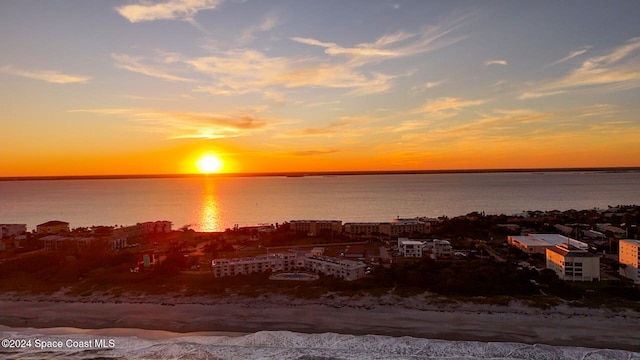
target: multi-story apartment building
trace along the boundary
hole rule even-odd
[[[244,275],[269,271],[292,271],[298,267],[296,254],[292,253],[276,253],[251,257],[223,259],[214,259],[212,262],[212,268],[213,272],[216,277]]]
[[[567,244],[561,244],[555,246],[546,248],[546,267],[555,271],[559,278],[566,281],[591,281],[600,279],[600,260],[598,256],[587,251],[572,246]]]
[[[620,265],[619,274],[630,279],[636,284],[640,284],[640,241],[631,239],[619,240],[619,261]]]
[[[378,222],[360,222],[356,223],[345,223],[343,231],[347,234],[353,236],[376,236],[389,237],[391,233],[391,223],[386,222],[382,223]]]
[[[310,256],[304,258],[304,268],[307,270],[325,275],[339,278],[344,280],[351,281],[356,280],[365,276],[366,266],[363,262],[337,258],[322,256]]]
[[[436,258],[443,257],[452,257],[453,255],[453,249],[451,243],[447,240],[443,240],[435,239],[431,242],[433,243],[432,253]]]
[[[427,233],[427,223],[421,221],[417,219],[394,219],[390,224],[390,236],[393,238],[405,235],[419,234],[423,234]]]
[[[424,244],[422,241],[412,240],[405,238],[398,238],[398,251],[400,256],[405,257],[410,257],[421,258],[423,255],[423,248]]]
[[[216,259],[212,261],[212,271],[216,277],[242,275],[272,271],[283,271],[306,270],[351,281],[365,276],[366,265],[362,262],[308,254],[300,256],[294,253],[278,253],[253,257],[226,259]]]
[[[137,223],[137,225],[141,226],[142,235],[156,234],[169,233],[172,231],[172,222],[168,221],[154,221],[150,222]]]
[[[50,221],[40,224],[36,225],[36,232],[39,234],[53,234],[69,232],[70,230],[68,222],[53,220],[55,221]]]
[[[47,251],[62,251],[77,252],[89,246],[95,239],[91,237],[72,237],[53,234],[40,238],[44,245],[44,249]]]
[[[290,220],[290,227],[291,231],[298,232],[303,232],[310,236],[316,236],[323,232],[327,232],[331,233],[338,234],[342,232],[342,221],[338,220]]]

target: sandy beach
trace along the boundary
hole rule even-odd
[[[376,297],[330,297],[312,300],[301,300],[272,295],[253,298],[231,296],[223,298],[155,296],[130,296],[113,298],[97,295],[85,297],[71,297],[60,295],[21,296],[14,294],[5,294],[0,297],[0,325],[18,328],[44,328],[71,327],[87,329],[132,328],[178,332],[223,332],[248,333],[263,330],[287,330],[306,333],[323,333],[328,332],[359,335],[372,334],[452,340],[492,341],[589,347],[640,351],[640,337],[638,333],[640,314],[632,311],[614,312],[609,310],[576,308],[565,306],[544,310],[527,307],[513,302],[508,306],[483,305],[459,302],[442,305],[432,305],[422,296],[402,298],[391,295]]]

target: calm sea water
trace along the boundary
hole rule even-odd
[[[295,219],[336,219],[344,222],[367,221],[389,221],[396,217],[462,215],[474,211],[484,211],[489,214],[515,214],[527,210],[557,210],[603,208],[608,206],[640,204],[640,172],[552,172],[548,173],[490,173],[281,177],[250,177],[150,179],[11,181],[0,181],[0,223],[26,223],[30,230],[40,223],[51,220],[65,220],[73,227],[100,225],[128,225],[143,221],[170,220],[176,229],[187,224],[197,231],[221,231],[237,224],[241,226],[288,221]]]

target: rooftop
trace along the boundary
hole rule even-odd
[[[510,237],[519,242],[528,246],[552,246],[567,243],[577,248],[584,249],[588,249],[588,244],[582,242],[559,234],[530,234],[526,236],[512,236]]]
[[[558,245],[548,248],[548,250],[556,253],[561,255],[565,257],[598,257],[598,256],[589,252],[588,251],[576,248],[570,245],[562,244],[563,245]]]

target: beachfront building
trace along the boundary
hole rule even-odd
[[[561,280],[570,281],[592,281],[600,279],[600,258],[596,255],[563,242],[562,244],[546,248],[546,267],[554,271]]]
[[[168,221],[153,221],[149,222],[138,223],[137,225],[141,227],[141,231],[142,235],[160,234],[164,234],[172,232],[172,222]]]
[[[292,271],[298,267],[297,259],[297,255],[293,253],[276,253],[274,254],[269,254],[252,257],[221,259],[216,259],[212,260],[212,270],[215,277],[246,275],[256,273],[260,273],[268,271]]]
[[[430,224],[421,221],[417,218],[411,219],[401,219],[397,218],[392,221],[390,225],[390,237],[395,238],[405,235],[421,234],[425,234],[430,232]]]
[[[26,224],[0,224],[0,239],[5,238],[12,238],[19,235],[25,234],[27,230]]]
[[[399,238],[397,246],[399,255],[403,257],[408,257],[421,258],[423,255],[422,249],[423,251],[424,242],[416,240],[411,240],[407,238]]]
[[[134,225],[114,228],[110,240],[109,238],[111,244],[114,249],[120,249],[124,248],[128,246],[129,242],[136,242],[142,240],[143,231],[143,227],[141,224]]]
[[[566,243],[579,249],[586,250],[588,249],[588,244],[559,234],[529,234],[525,236],[508,236],[508,243],[519,248],[523,251],[530,254],[536,253],[541,254],[545,254],[547,248]]]
[[[294,253],[276,253],[251,257],[223,259],[214,259],[212,262],[212,270],[215,277],[233,276],[267,272],[306,270],[329,276],[333,276],[339,278],[350,281],[358,279],[365,276],[366,266],[363,262],[309,254],[302,255]]]
[[[310,256],[304,258],[304,269],[317,273],[338,278],[349,281],[357,280],[365,276],[366,266],[363,262],[343,259],[323,256]]]
[[[344,233],[351,236],[359,236],[370,237],[374,236],[383,237],[389,237],[391,233],[391,223],[385,222],[359,222],[357,223],[345,223],[343,229]]]
[[[448,240],[444,240],[434,239],[433,241],[425,243],[425,244],[430,251],[433,258],[448,257],[453,257],[453,249],[451,244]]]
[[[640,284],[640,241],[631,239],[619,240],[619,260],[620,266],[619,271],[620,275],[630,279],[636,284]]]
[[[308,236],[314,237],[324,232],[338,234],[342,231],[342,220],[292,220],[289,222],[291,231],[304,233]]]
[[[51,234],[53,235],[48,235],[41,238],[40,239],[43,243],[45,251],[62,251],[77,252],[89,246],[94,239],[95,238],[89,237],[72,237],[64,236],[56,234]]]
[[[36,227],[36,232],[39,234],[55,234],[69,232],[70,230],[68,222],[54,220],[39,224]]]

